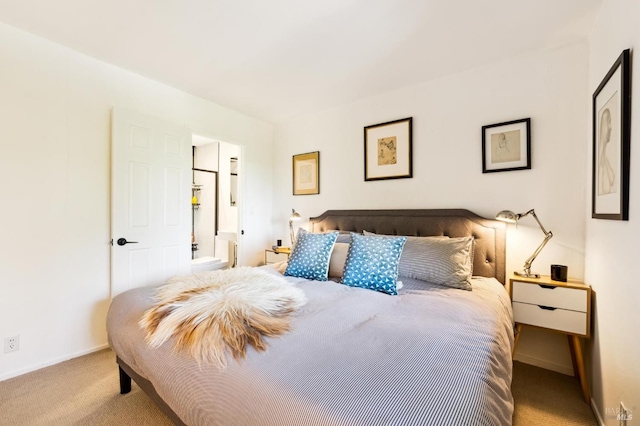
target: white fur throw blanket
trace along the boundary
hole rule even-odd
[[[175,349],[186,350],[200,362],[207,362],[223,369],[226,365],[226,352],[228,349],[236,360],[244,358],[248,344],[263,352],[267,346],[262,336],[277,336],[290,330],[290,314],[308,302],[302,290],[289,283],[281,276],[254,267],[239,267],[231,269],[171,278],[157,290],[155,306],[145,312],[139,324],[145,330],[147,343],[153,347],[158,347],[175,336]]]

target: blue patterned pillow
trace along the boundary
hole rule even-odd
[[[408,237],[367,236],[351,233],[352,239],[349,249],[342,279],[342,283],[351,286],[365,288],[383,292],[393,295],[397,295],[398,262],[407,238]]]
[[[321,281],[326,281],[328,274],[330,258],[334,245],[339,233],[337,231],[317,234],[308,232],[301,227],[298,232],[296,242],[290,256],[286,270],[284,275]]]

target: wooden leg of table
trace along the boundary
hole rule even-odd
[[[512,354],[512,359],[515,355],[517,346],[522,330],[522,324],[516,323],[516,328],[515,332],[513,349]]]
[[[579,337],[575,336],[571,336],[572,345],[575,355],[579,378],[582,389],[583,396],[586,403],[590,404],[590,399],[589,390],[587,384],[586,376],[585,372],[584,363]]]
[[[571,359],[574,373],[574,376],[579,378],[579,368],[576,360],[576,356],[574,347],[573,342],[573,336],[569,335],[567,335],[568,343],[569,346]]]

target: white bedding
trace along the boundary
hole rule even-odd
[[[124,293],[114,299],[108,315],[108,331],[110,344],[120,358],[142,376],[151,381],[160,396],[187,425],[201,425],[510,425],[513,412],[513,399],[510,391],[512,367],[511,354],[513,335],[511,307],[507,293],[499,282],[492,278],[472,278],[472,292],[443,287],[405,278],[397,297],[370,290],[345,286],[332,281],[322,282],[286,277],[304,290],[309,302],[292,318],[293,331],[278,338],[270,338],[268,351],[260,353],[250,349],[242,362],[231,361],[225,371],[202,365],[187,355],[173,352],[171,342],[153,350],[143,343],[143,334],[137,323],[142,313],[152,305],[152,288],[135,289]]]

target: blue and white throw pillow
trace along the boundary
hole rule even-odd
[[[329,264],[334,244],[339,234],[337,231],[317,234],[308,232],[302,228],[299,228],[296,241],[289,259],[287,267],[284,275],[321,281],[326,281],[328,276]]]
[[[397,296],[398,263],[407,237],[367,236],[352,233],[352,240],[349,249],[341,283],[351,286],[370,289]]]

